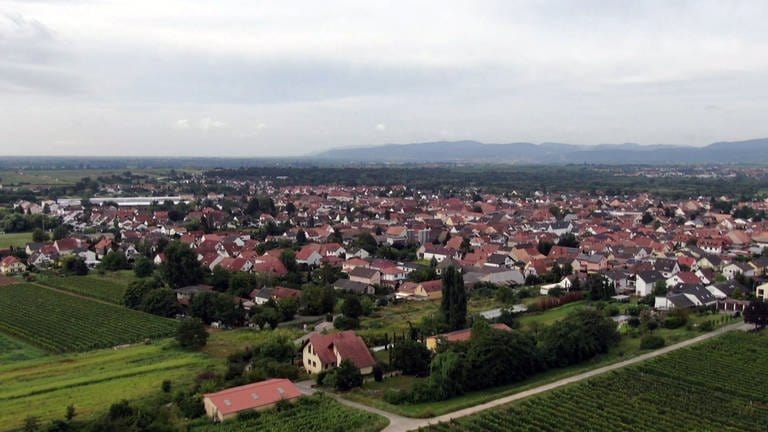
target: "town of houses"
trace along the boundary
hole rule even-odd
[[[48,212],[74,228],[69,236],[54,241],[26,244],[24,260],[5,250],[0,251],[3,273],[21,273],[28,268],[46,269],[68,254],[80,256],[92,268],[111,250],[122,250],[130,261],[142,254],[150,255],[157,265],[164,261],[161,245],[174,238],[189,246],[205,268],[283,276],[288,272],[279,255],[285,247],[294,248],[297,263],[312,268],[328,265],[337,268],[347,276],[333,283],[335,289],[373,294],[381,286],[400,300],[436,299],[442,295],[438,281],[409,282],[409,274],[425,262],[435,265],[437,274],[451,264],[460,268],[468,289],[480,282],[514,286],[536,283],[556,266],[573,271],[552,285],[568,291],[575,279],[597,273],[605,276],[615,287],[616,295],[650,297],[660,282],[669,289],[652,300],[656,309],[710,306],[739,311],[750,297],[768,298],[768,285],[761,285],[768,262],[762,251],[768,246],[768,221],[743,219],[715,210],[711,197],[665,203],[645,193],[626,198],[536,193],[533,197],[474,195],[446,198],[410,191],[405,187],[287,186],[231,181],[254,196],[209,193],[196,199],[189,195],[175,200],[188,202],[186,214],[169,216],[169,210],[152,210],[152,198],[133,198],[118,202],[108,197],[85,209],[79,199],[15,204],[24,213]],[[379,245],[412,252],[406,257],[375,256],[355,240],[367,233]],[[245,201],[258,194],[274,208],[251,216],[245,213]],[[749,207],[756,213],[767,209],[764,201],[736,204]],[[295,287],[273,287],[272,292],[295,296]],[[265,226],[274,228],[260,239],[248,233]],[[251,298],[241,299],[246,306],[263,302],[256,291]],[[558,245],[566,237],[577,240],[575,245]],[[199,228],[203,219],[207,229]]]

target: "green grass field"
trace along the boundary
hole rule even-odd
[[[122,399],[137,400],[157,393],[163,380],[172,380],[175,388],[188,385],[200,372],[212,368],[224,373],[227,356],[248,346],[257,346],[270,338],[282,336],[292,338],[301,333],[295,330],[255,331],[245,330],[212,331],[208,344],[201,353],[190,353],[177,349],[171,340],[162,340],[149,345],[135,345],[119,349],[106,349],[80,353],[57,355],[23,361],[19,359],[4,361],[0,353],[0,413],[0,431],[17,428],[27,415],[38,416],[44,421],[62,417],[67,405],[74,404],[80,419],[88,419]]]
[[[8,364],[12,362],[32,359],[42,357],[46,355],[44,351],[26,343],[6,335],[0,333],[0,364]]]
[[[0,178],[4,185],[47,185],[60,186],[73,185],[85,177],[96,178],[100,176],[110,176],[114,174],[121,174],[126,171],[130,171],[135,175],[146,175],[152,177],[164,176],[168,174],[170,170],[166,169],[84,169],[80,170],[0,170]],[[178,171],[195,171],[183,169]]]
[[[0,233],[0,248],[18,247],[23,248],[25,247],[27,243],[32,242],[32,232],[23,232],[21,233]]]
[[[328,396],[318,395],[299,399],[294,406],[284,411],[269,410],[261,413],[257,418],[250,420],[232,420],[220,425],[213,425],[206,421],[201,421],[198,426],[191,429],[195,432],[237,432],[254,431],[287,432],[301,431],[324,432],[351,431],[360,432],[377,432],[387,426],[389,422],[386,418],[342,405]]]
[[[667,355],[647,363],[619,371],[502,407],[431,427],[426,430],[437,432],[450,431],[616,431],[668,431],[672,430],[723,431],[768,431],[768,394],[764,391],[768,384],[768,335],[733,332],[697,346]]]
[[[567,304],[541,312],[531,313],[526,313],[520,317],[519,321],[522,325],[529,326],[533,323],[545,325],[549,325],[563,318],[571,312],[588,304],[586,300],[582,300]]]
[[[42,284],[81,295],[113,303],[122,305],[124,293],[129,283],[136,279],[132,271],[119,271],[121,272],[108,273],[102,276],[94,273],[83,276],[68,276],[64,277],[56,276],[41,277],[38,281]]]
[[[0,288],[0,331],[53,353],[84,351],[129,343],[140,342],[148,338],[161,338],[173,335],[178,325],[176,321],[113,305],[93,301],[31,284],[20,284]]]
[[[0,362],[0,430],[9,430],[20,426],[26,416],[31,415],[38,416],[44,421],[63,417],[67,405],[74,404],[80,418],[85,419],[122,399],[139,399],[158,391],[163,380],[169,379],[175,382],[190,382],[197,373],[212,363],[209,357],[203,354],[188,353],[174,349],[168,341],[156,344],[134,346],[116,350],[110,349],[84,353],[53,356],[32,360],[8,363]]]

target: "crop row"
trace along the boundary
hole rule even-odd
[[[719,430],[725,431],[768,430],[768,395],[765,391],[768,373],[768,336],[734,333],[690,349],[671,354],[644,365],[616,372],[520,402],[430,427],[429,431],[606,431],[621,430],[626,431]]]
[[[0,332],[22,339],[47,351],[56,353],[74,351],[83,351],[142,341],[147,338],[167,337],[173,334],[177,325],[171,320],[117,306],[97,302],[33,285],[25,284],[0,288]]]
[[[45,279],[42,283],[49,286],[100,300],[122,305],[124,295],[126,287],[112,280],[105,278],[99,278],[91,275],[85,276],[49,277]]]

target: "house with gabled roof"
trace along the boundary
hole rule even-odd
[[[642,271],[637,274],[635,279],[635,293],[637,296],[644,297],[652,293],[653,293],[655,286],[658,281],[666,281],[666,279],[662,273],[654,270],[650,271]]]
[[[722,272],[724,277],[728,280],[734,279],[737,275],[741,274],[748,277],[755,277],[755,267],[748,263],[742,262],[733,262],[725,266],[724,265]]]
[[[402,283],[398,289],[396,295],[398,298],[402,298],[424,300],[433,300],[442,298],[442,291],[443,287],[442,280],[438,279],[437,280],[418,282],[410,282],[410,281]]]
[[[7,256],[0,260],[0,274],[14,274],[23,273],[27,268],[23,261],[12,255],[11,256]]]
[[[307,342],[302,351],[302,359],[304,368],[308,373],[315,374],[335,368],[344,360],[348,360],[354,364],[363,375],[372,373],[376,361],[373,357],[363,339],[353,331],[344,331],[339,333],[325,334],[313,334]]]

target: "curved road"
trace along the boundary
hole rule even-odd
[[[720,335],[728,331],[752,329],[751,325],[740,323],[735,323],[691,339],[622,361],[562,379],[511,395],[471,407],[455,411],[444,415],[423,419],[418,419],[405,417],[368,406],[347,400],[335,394],[330,394],[342,404],[386,417],[391,423],[381,432],[404,432],[471,415],[479,412],[545,392],[632,365],[684,348],[691,346]],[[313,394],[315,390],[311,388],[312,381],[304,381],[296,385],[306,394]]]

